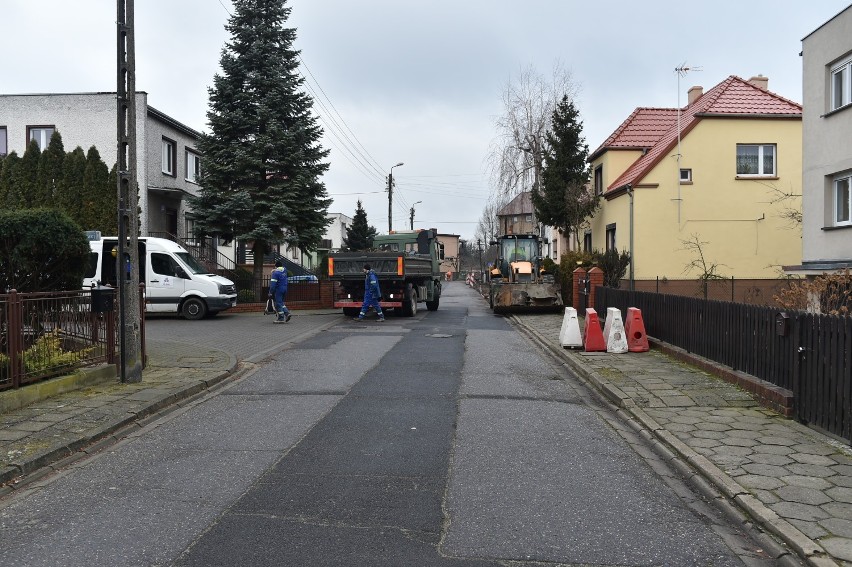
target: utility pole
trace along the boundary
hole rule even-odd
[[[410,230],[414,230],[413,226],[414,220],[415,210],[414,205],[422,203],[422,201],[418,201],[414,203],[413,203],[410,209]]]
[[[118,179],[117,183],[118,201],[118,244],[116,256],[116,271],[119,300],[119,321],[120,377],[122,382],[139,382],[142,378],[139,290],[138,271],[139,266],[137,209],[138,205],[136,136],[135,55],[134,20],[134,0],[117,0],[117,133]]]
[[[481,281],[485,281],[484,274],[484,269],[482,261],[482,243],[481,239],[477,239],[477,246],[479,254],[479,261],[480,273]]]
[[[393,182],[392,171],[394,167],[398,167],[404,165],[404,162],[399,162],[390,168],[388,179],[388,233],[392,232],[392,204]]]

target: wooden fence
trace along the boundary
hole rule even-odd
[[[597,287],[596,309],[604,314],[609,307],[619,308],[624,314],[629,306],[641,309],[647,335],[794,392],[794,418],[852,442],[852,317],[821,315],[802,312],[788,312],[767,307],[662,294]]]

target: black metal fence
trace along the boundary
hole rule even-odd
[[[99,297],[98,306],[93,310],[92,290],[42,293],[18,293],[13,290],[10,294],[0,294],[0,390],[14,388],[64,374],[75,368],[95,364],[116,362],[116,335],[115,312],[111,307],[114,301],[113,295]]]
[[[768,307],[645,292],[632,292],[600,286],[597,290],[597,310],[604,313],[609,306],[619,308],[624,313],[629,306],[641,309],[647,334],[690,352],[746,373],[793,392],[796,418],[852,442],[852,317],[821,315],[802,312],[786,312]]]

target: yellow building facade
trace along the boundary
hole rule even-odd
[[[721,277],[743,279],[772,279],[781,275],[781,266],[796,262],[801,250],[801,227],[791,219],[801,207],[802,149],[801,106],[766,90],[763,77],[746,81],[732,76],[706,93],[690,92],[690,105],[681,111],[679,130],[676,109],[639,109],[590,157],[594,185],[602,195],[601,205],[584,237],[584,249],[629,251],[633,260],[632,273],[635,280],[696,278],[710,270]]]

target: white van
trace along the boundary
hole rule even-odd
[[[186,249],[168,239],[141,236],[138,240],[141,267],[139,281],[145,284],[146,299],[145,304],[146,311],[157,313],[179,313],[187,319],[195,320],[210,316],[236,305],[237,292],[233,281],[206,271]],[[90,240],[91,255],[83,283],[84,289],[97,284],[116,286],[116,256],[118,249],[118,240],[115,236]]]

